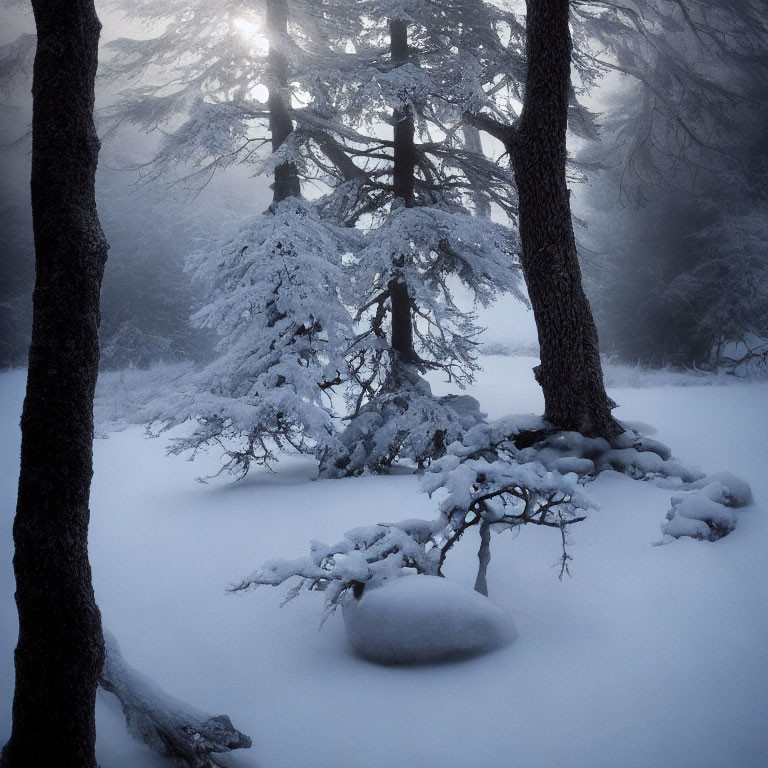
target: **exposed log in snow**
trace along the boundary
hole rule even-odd
[[[127,663],[114,636],[105,631],[106,660],[100,678],[100,684],[105,690],[115,694],[119,700],[126,718],[129,733],[163,755],[174,759],[177,764],[191,768],[212,768],[218,764],[213,754],[251,747],[251,739],[234,728],[229,717],[225,715],[211,716],[171,696]]]

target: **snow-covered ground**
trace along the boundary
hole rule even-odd
[[[321,632],[322,594],[305,594],[280,610],[282,590],[266,588],[233,597],[224,588],[269,558],[303,556],[311,539],[334,541],[346,530],[357,525],[435,515],[432,502],[418,491],[416,478],[406,475],[315,481],[312,461],[287,457],[275,473],[256,471],[234,486],[224,477],[202,486],[193,479],[217,471],[217,457],[164,457],[165,438],[147,440],[139,426],[97,440],[92,502],[91,556],[97,595],[105,625],[118,637],[126,658],[170,692],[213,714],[228,713],[237,727],[254,738],[253,749],[224,758],[228,765],[255,768],[390,768],[399,764],[451,768],[762,768],[768,764],[768,515],[768,383],[681,387],[643,377],[642,388],[611,388],[621,418],[653,425],[678,458],[709,471],[730,470],[752,483],[756,504],[740,512],[737,530],[715,544],[686,540],[655,548],[671,493],[614,473],[605,473],[587,489],[602,507],[572,530],[572,579],[557,580],[558,532],[532,529],[493,537],[488,594],[511,613],[520,636],[506,648],[470,661],[426,667],[388,668],[371,665],[347,651],[341,615],[332,617]],[[24,385],[24,372],[0,373],[0,743],[9,734],[16,621],[13,596],[11,528],[18,468],[18,421]],[[474,394],[492,418],[509,413],[541,412],[541,396],[531,377],[532,358],[488,357]],[[103,768],[150,768],[167,764],[128,738],[116,700],[100,691],[98,702],[98,757]],[[475,577],[477,534],[473,532],[449,556],[446,576],[471,587]],[[117,415],[124,407],[102,396],[99,413]]]

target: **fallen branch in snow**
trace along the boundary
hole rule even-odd
[[[212,768],[219,765],[212,754],[252,747],[251,739],[234,728],[227,715],[210,716],[171,696],[127,663],[123,657],[116,639],[110,633],[105,631],[106,658],[99,682],[103,689],[116,695],[121,704],[130,734],[164,756],[172,758],[179,765],[191,768]]]
[[[440,511],[445,515],[455,533],[443,546],[440,555],[440,566],[448,553],[468,527],[479,524],[481,529],[481,545],[478,554],[479,566],[475,589],[487,595],[486,573],[490,557],[490,532],[516,529],[529,524],[560,529],[563,553],[556,564],[560,567],[559,578],[569,573],[566,528],[585,519],[583,512],[595,506],[578,488],[578,474],[567,468],[563,471],[543,464],[535,453],[523,454],[512,439],[521,432],[518,423],[507,418],[496,422],[478,424],[464,433],[460,439],[447,447],[447,455],[432,464],[422,478],[422,490],[438,497]],[[540,431],[541,419],[521,419],[527,435]]]

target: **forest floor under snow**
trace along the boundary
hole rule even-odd
[[[489,596],[511,613],[520,636],[510,646],[480,658],[432,667],[382,668],[357,658],[347,649],[341,615],[333,616],[319,632],[323,594],[304,594],[280,610],[284,590],[265,588],[240,596],[227,595],[225,588],[270,558],[304,556],[311,538],[332,543],[353,526],[435,515],[434,503],[418,491],[417,478],[406,474],[314,482],[314,462],[287,456],[274,473],[259,469],[237,484],[223,477],[201,486],[194,478],[216,472],[219,457],[205,454],[193,462],[165,454],[166,438],[146,439],[140,426],[110,431],[142,396],[139,372],[105,375],[98,405],[103,439],[96,440],[90,547],[96,593],[105,625],[117,636],[127,659],[173,694],[213,714],[228,713],[236,727],[253,737],[253,749],[222,758],[227,765],[243,768],[389,768],[400,765],[455,768],[760,768],[768,764],[768,406],[768,384],[660,377],[609,376],[619,418],[652,425],[680,460],[708,471],[728,470],[751,482],[756,504],[741,511],[735,532],[715,543],[683,539],[657,547],[671,492],[606,471],[585,489],[601,506],[572,530],[572,577],[558,581],[559,535],[547,529],[493,536]],[[9,736],[16,623],[13,593],[11,530],[18,470],[18,420],[23,396],[24,372],[0,373],[0,744]],[[528,358],[486,357],[477,385],[471,391],[491,417],[543,410]],[[102,768],[154,768],[168,764],[128,737],[116,699],[98,692],[98,758]],[[471,587],[475,578],[477,539],[468,533],[448,558],[446,576]]]

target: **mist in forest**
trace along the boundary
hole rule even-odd
[[[768,605],[764,585],[768,340],[768,12],[765,0],[126,0],[56,2],[0,0],[0,571],[0,739],[0,765],[219,766],[217,754],[237,750],[233,765],[387,768],[412,763],[445,768],[651,766],[762,768],[765,752]],[[461,720],[461,738],[445,726]]]
[[[585,285],[596,316],[603,354],[642,365],[716,369],[760,346],[768,331],[765,243],[768,131],[764,110],[766,57],[715,50],[706,60],[699,41],[718,33],[716,19],[711,30],[670,29],[669,41],[654,54],[630,38],[606,54],[610,67],[574,67],[573,76],[583,108],[594,111],[590,128],[583,130],[581,113],[572,109],[571,188]],[[271,198],[269,174],[254,172],[253,158],[221,165],[210,177],[196,174],[194,152],[180,152],[178,162],[157,161],[164,134],[180,124],[129,119],[114,131],[114,110],[125,104],[137,111],[139,97],[125,95],[145,82],[177,81],[185,75],[154,64],[144,73],[109,65],[120,57],[110,43],[120,38],[151,41],[174,24],[175,4],[161,13],[127,0],[102,7],[102,64],[97,96],[97,118],[104,138],[97,187],[100,216],[111,249],[102,298],[102,367],[145,366],[161,361],[210,359],[217,334],[192,327],[188,318],[208,300],[205,286],[196,283],[186,267],[190,254],[207,248],[213,255],[237,225],[264,212]],[[0,131],[0,251],[4,255],[0,294],[0,366],[23,366],[30,335],[33,249],[29,200],[30,90],[34,23],[25,5],[11,2],[3,9]],[[494,306],[479,310],[485,346],[496,351],[536,348],[536,333],[531,314],[517,300],[499,293]],[[248,41],[251,55],[264,56],[266,39],[257,8],[251,20],[243,16],[230,25],[234,47]],[[576,31],[575,44],[596,50],[618,32],[606,25]],[[740,23],[723,3],[721,34]],[[303,193],[312,199],[327,189],[319,179],[306,185]],[[485,136],[482,145],[491,157],[501,154],[495,140]],[[699,74],[704,77],[698,94],[686,89]],[[458,288],[459,299],[471,307],[473,299]]]

